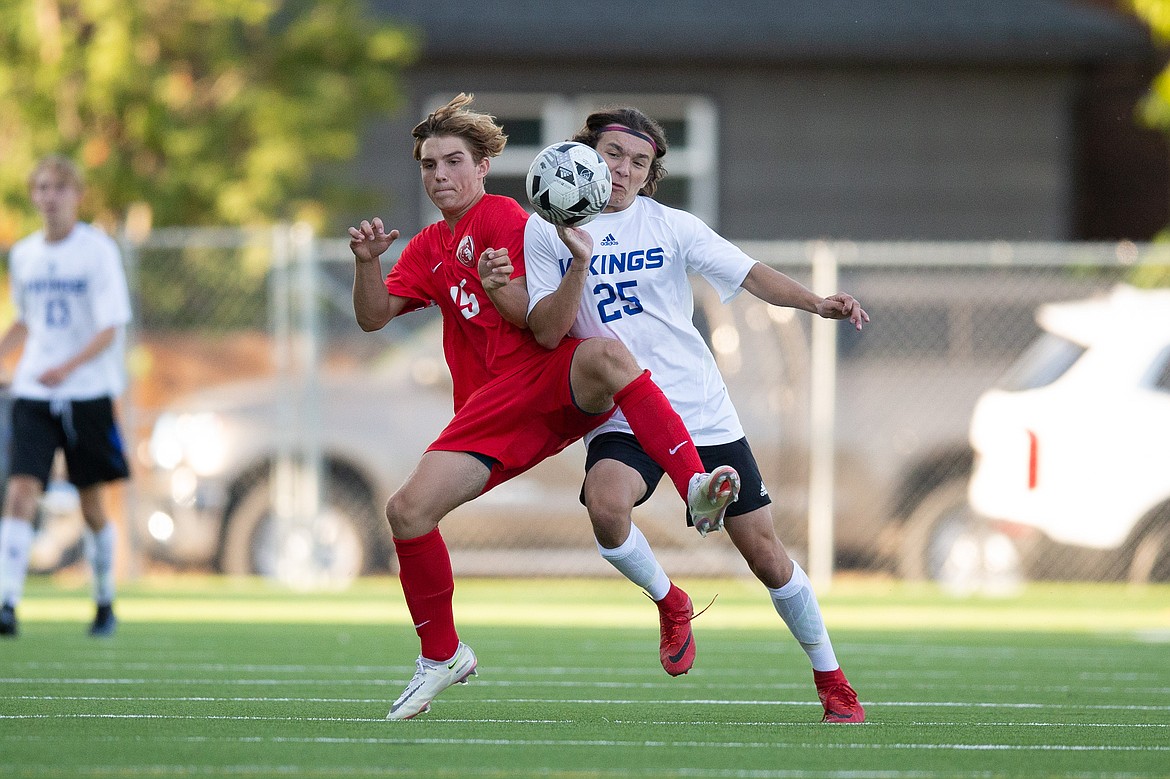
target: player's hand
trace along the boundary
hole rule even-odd
[[[378,259],[400,235],[398,230],[394,229],[387,233],[381,218],[376,217],[371,221],[363,220],[359,226],[349,228],[351,250],[358,261],[371,262]]]
[[[72,371],[65,367],[57,367],[45,371],[38,377],[37,381],[44,386],[49,387],[56,387],[62,384]]]
[[[581,272],[587,272],[589,262],[592,257],[593,249],[593,236],[582,228],[577,227],[557,226],[557,233],[561,240],[569,249],[575,261],[571,267],[580,267],[585,269]]]
[[[478,264],[478,271],[485,291],[491,292],[502,288],[507,285],[514,270],[508,252],[507,248],[495,249],[489,248],[481,254]]]
[[[838,320],[848,319],[860,332],[864,323],[870,322],[870,317],[862,308],[859,302],[848,293],[837,293],[823,299],[817,306],[817,314],[824,318]]]

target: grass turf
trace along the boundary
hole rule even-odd
[[[124,589],[118,605],[122,625],[113,640],[91,640],[83,632],[91,607],[80,587],[34,579],[20,610],[22,635],[0,643],[0,776],[489,777],[981,777],[1008,776],[1170,777],[1170,589],[1038,584],[1009,599],[954,599],[932,589],[869,579],[841,580],[821,600],[839,658],[866,705],[869,722],[860,726],[823,726],[807,661],[756,584],[740,581],[684,581],[697,603],[720,597],[695,625],[699,659],[691,674],[672,680],[658,667],[656,612],[634,588],[620,581],[460,581],[455,595],[462,636],[480,655],[480,676],[438,697],[431,712],[403,724],[382,719],[412,672],[417,646],[395,580],[366,580],[341,595],[295,594],[255,581],[201,578],[139,582]]]

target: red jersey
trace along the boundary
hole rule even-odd
[[[549,353],[536,342],[530,331],[511,324],[495,309],[483,288],[477,268],[479,257],[484,250],[506,248],[514,268],[513,277],[524,275],[523,238],[528,215],[514,199],[488,194],[472,207],[452,230],[442,221],[430,225],[410,240],[385,280],[388,293],[414,301],[407,311],[435,304],[442,309],[444,354],[452,376],[454,407],[457,412],[472,393],[496,377],[537,356],[545,358]]]

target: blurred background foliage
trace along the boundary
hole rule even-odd
[[[0,249],[40,226],[27,196],[27,177],[36,158],[52,152],[67,154],[80,162],[88,179],[82,215],[112,231],[124,223],[131,233],[155,226],[251,225],[283,220],[304,220],[319,228],[331,209],[360,204],[364,195],[341,174],[329,177],[330,166],[356,157],[363,120],[395,109],[398,76],[417,54],[412,32],[371,18],[360,0],[0,0],[0,188]]]
[[[1140,120],[1147,125],[1170,135],[1170,65],[1167,65],[1154,79],[1148,92],[1137,108]],[[1129,0],[1132,10],[1148,24],[1155,38],[1164,44],[1170,44],[1170,0]],[[1170,282],[1170,270],[1163,265],[1144,265],[1136,268],[1128,281],[1136,286],[1150,288],[1167,286]],[[1170,240],[1170,225],[1161,231],[1157,238],[1159,242]]]

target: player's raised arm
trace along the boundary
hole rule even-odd
[[[586,231],[577,227],[557,226],[557,234],[573,256],[572,260],[557,289],[537,302],[528,315],[528,324],[539,343],[547,348],[554,348],[567,334],[575,321],[586,281],[593,248],[593,237]]]
[[[523,329],[528,329],[526,317],[528,302],[527,286],[523,276],[512,278],[514,270],[507,248],[494,249],[488,248],[481,254],[478,265],[482,285],[493,305],[507,321]]]
[[[402,311],[406,303],[405,299],[390,295],[387,290],[380,260],[381,256],[399,236],[398,229],[386,233],[382,220],[376,216],[372,221],[363,220],[359,226],[349,228],[351,250],[355,258],[355,274],[353,292],[353,300],[356,319],[360,327],[367,333],[381,328]]]
[[[742,283],[742,287],[756,297],[773,305],[800,309],[830,319],[848,319],[859,331],[869,320],[869,316],[862,308],[859,302],[847,293],[839,293],[823,298],[785,274],[762,263],[756,263]]]

